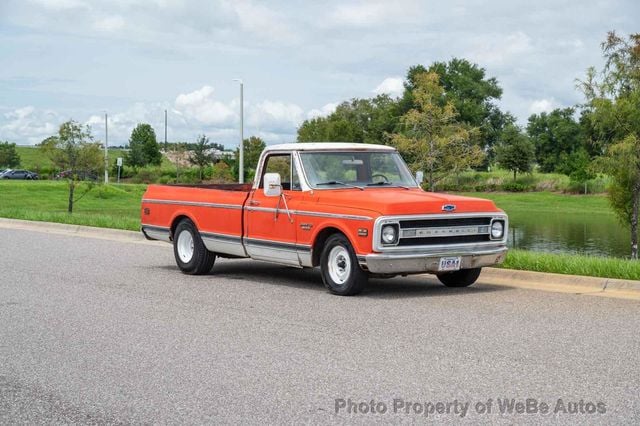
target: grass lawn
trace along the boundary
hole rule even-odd
[[[503,209],[508,214],[520,214],[522,213],[531,214],[562,213],[567,215],[576,214],[598,214],[615,216],[608,202],[606,195],[573,195],[545,192],[509,193],[479,193],[476,192],[472,193],[464,193],[460,195],[489,199],[493,200],[499,208]]]
[[[640,280],[640,262],[636,260],[566,254],[555,254],[511,249],[508,253],[507,258],[502,268],[563,274],[634,280]]]
[[[66,181],[0,181],[0,217],[40,221],[44,221],[101,227],[131,230],[139,230],[139,223],[140,201],[147,185],[122,184],[118,185],[97,185],[74,205],[74,213],[70,215],[67,211],[68,197],[68,185]],[[76,198],[83,193],[88,185],[83,183],[76,188]]]

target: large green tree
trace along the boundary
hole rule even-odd
[[[5,141],[0,143],[0,167],[5,168],[14,168],[20,166],[20,157],[16,149],[16,143],[10,143]]]
[[[440,76],[434,72],[424,72],[415,76],[415,80],[412,94],[415,106],[404,114],[400,120],[400,132],[391,135],[391,143],[395,145],[412,168],[425,170],[427,177],[429,190],[433,191],[440,180],[448,175],[454,174],[464,169],[482,162],[484,154],[478,145],[473,142],[473,135],[477,128],[472,128],[457,121],[458,115],[452,101],[441,102],[444,96],[444,89],[440,84]]]
[[[61,169],[70,171],[68,175],[68,212],[73,213],[74,203],[78,201],[93,187],[89,184],[86,190],[76,198],[75,194],[79,173],[89,171],[100,171],[103,166],[104,157],[99,143],[94,142],[89,125],[84,126],[72,120],[61,125],[57,135],[46,138],[40,145],[40,149],[44,151],[51,159],[54,164]]]
[[[155,131],[149,124],[143,123],[139,123],[133,130],[130,137],[129,144],[130,151],[127,156],[127,163],[134,167],[142,167],[148,165],[160,165],[162,161],[162,155],[159,144],[157,142]]]
[[[574,117],[575,112],[574,108],[566,108],[562,109],[556,109],[548,113],[544,112],[531,115],[528,120],[527,133],[535,145],[537,162],[542,172],[566,172],[570,175],[573,170],[566,170],[567,159],[580,151],[584,150],[584,139],[581,125]]]
[[[458,114],[457,120],[470,126],[478,128],[477,140],[490,157],[492,157],[492,147],[498,139],[504,127],[515,122],[515,118],[511,115],[500,110],[496,103],[502,97],[502,91],[495,77],[487,77],[485,69],[464,59],[454,58],[447,62],[436,62],[426,68],[422,65],[413,66],[408,70],[405,85],[405,91],[400,102],[400,110],[403,115],[415,105],[413,92],[416,86],[416,77],[425,72],[436,72],[440,78],[440,83],[444,90],[440,100],[440,106],[451,101]]]
[[[513,179],[516,180],[518,173],[526,173],[531,171],[535,160],[535,147],[528,137],[516,125],[509,125],[504,129],[496,146],[496,158],[501,167],[513,172]]]
[[[601,169],[614,179],[609,191],[609,199],[614,210],[623,223],[629,226],[631,235],[631,258],[638,259],[638,219],[640,207],[640,34],[632,34],[627,38],[622,37],[612,31],[608,33],[606,40],[602,44],[603,55],[606,61],[600,79],[594,68],[589,69],[585,80],[579,82],[579,86],[583,91],[587,99],[587,103],[585,111],[593,128],[592,135],[599,140],[605,155],[596,163]]]
[[[382,94],[370,99],[354,99],[340,104],[333,113],[326,117],[320,117],[304,121],[298,131],[298,142],[324,141],[370,143],[385,143],[386,135],[394,130],[399,121],[399,107],[398,102],[387,95]]]

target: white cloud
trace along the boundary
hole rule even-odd
[[[558,103],[552,98],[550,99],[541,99],[533,101],[529,106],[529,110],[530,114],[539,114],[543,112],[549,112],[554,109],[559,107]]]
[[[531,52],[533,48],[530,37],[525,33],[521,31],[517,31],[506,35],[500,34],[494,34],[489,36],[479,37],[477,41],[473,45],[472,50],[468,52],[467,56],[482,66],[499,66],[510,62],[515,58],[520,57]]]
[[[295,36],[291,31],[284,19],[278,14],[263,4],[253,2],[246,0],[232,0],[226,3],[229,6],[235,11],[238,20],[242,29],[259,35],[262,37],[267,36],[274,40],[290,42],[295,40]]]
[[[329,17],[330,22],[339,25],[344,25],[360,27],[374,26],[386,23],[395,23],[406,22],[417,19],[420,6],[420,2],[416,2],[409,0],[398,0],[394,2],[376,0],[370,1],[345,2],[338,5],[331,13]]]
[[[319,109],[314,109],[310,110],[307,114],[307,119],[312,119],[321,117],[325,117],[333,113],[336,109],[339,103],[328,103]]]
[[[30,0],[34,3],[43,8],[53,10],[66,10],[79,8],[88,6],[81,0]]]
[[[236,119],[236,115],[229,105],[223,103],[215,99],[214,94],[214,88],[206,85],[201,88],[190,93],[178,95],[175,101],[175,109],[189,118],[193,118],[204,124],[211,125],[232,124]]]
[[[373,93],[378,94],[387,94],[392,97],[398,97],[402,95],[404,91],[404,84],[403,86],[404,79],[401,77],[388,77],[381,82],[373,91]]]
[[[48,136],[52,136],[57,132],[60,119],[58,115],[52,111],[48,110],[38,110],[32,106],[27,106],[14,109],[4,113],[0,122],[0,140],[6,140],[20,144],[34,144],[39,143]]]
[[[249,105],[248,112],[248,124],[259,129],[287,131],[295,130],[298,125],[304,120],[304,112],[302,108],[296,104],[277,101],[272,101],[266,100],[254,105]]]
[[[99,19],[95,22],[93,26],[98,30],[106,32],[112,32],[121,30],[125,26],[125,22],[123,18],[118,15],[110,16]]]

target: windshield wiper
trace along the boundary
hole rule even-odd
[[[380,181],[381,182],[370,183],[366,185],[369,186],[378,186],[391,185],[395,187],[399,187],[407,190],[411,189],[409,187],[390,182]]]
[[[335,185],[342,185],[347,187],[356,188],[360,190],[364,190],[364,188],[359,186],[349,184],[339,181],[333,180],[331,181],[317,183],[316,186]]]

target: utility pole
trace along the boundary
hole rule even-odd
[[[243,83],[242,79],[234,79],[234,81],[238,81],[240,84],[240,134],[239,157],[239,183],[244,183],[244,154],[243,121]]]
[[[108,115],[105,111],[105,137],[104,152],[105,170],[104,183],[107,184],[109,183],[108,170],[109,163],[108,160]]]
[[[164,125],[165,123],[164,132],[164,147],[165,153],[168,152],[167,133],[167,111],[165,108],[164,113]]]

